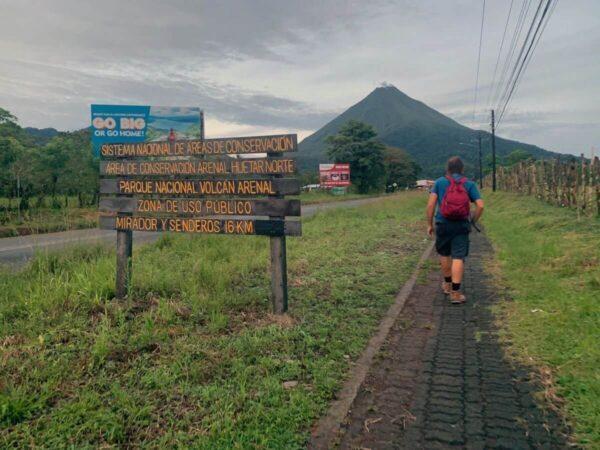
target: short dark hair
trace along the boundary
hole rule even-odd
[[[462,174],[464,170],[464,165],[462,161],[459,156],[454,156],[449,159],[447,163],[447,170],[448,174],[452,174],[456,173],[458,174]]]

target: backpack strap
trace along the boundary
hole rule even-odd
[[[452,176],[450,175],[446,175],[445,177],[451,184],[459,184],[464,185],[468,180],[465,176],[461,176],[461,178],[457,180]]]

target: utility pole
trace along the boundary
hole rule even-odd
[[[481,132],[478,132],[478,146],[479,166],[479,176],[478,174],[480,188],[484,187],[483,186],[483,181],[482,160],[482,155],[481,136]]]
[[[204,114],[204,110],[200,111],[200,139],[204,140],[205,138],[205,129]]]
[[[496,160],[495,125],[495,114],[493,108],[491,111],[491,120],[492,142],[492,188],[495,193],[496,190]]]

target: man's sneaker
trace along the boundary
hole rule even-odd
[[[452,304],[462,304],[466,302],[466,298],[464,294],[463,294],[459,291],[452,291],[450,294],[450,300]]]
[[[450,282],[443,281],[441,286],[444,294],[446,295],[450,295],[451,293],[452,283]]]

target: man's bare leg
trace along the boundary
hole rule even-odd
[[[452,275],[452,265],[453,259],[449,256],[440,256],[440,263],[442,274],[444,278],[451,277]]]
[[[464,260],[460,259],[451,259],[451,271],[452,283],[459,284],[462,282],[464,270]]]
[[[451,257],[447,256],[440,256],[440,264],[441,270],[444,280],[442,284],[442,289],[445,294],[450,294],[451,290],[451,285],[452,265],[452,261]]]
[[[464,303],[466,299],[464,295],[460,291],[460,286],[462,282],[464,271],[464,260],[460,259],[452,259],[451,266],[452,289],[450,297],[452,304],[459,304]]]

